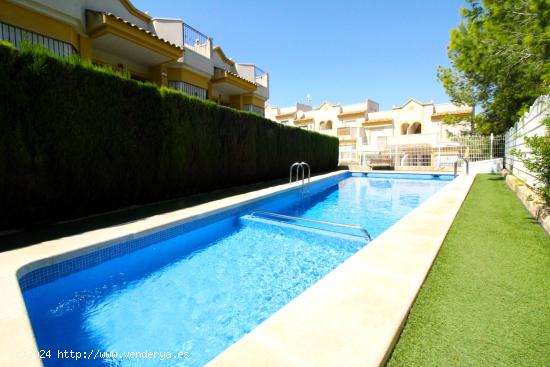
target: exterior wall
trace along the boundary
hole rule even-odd
[[[272,106],[266,106],[266,117],[281,123],[285,121],[288,125],[311,129],[325,134],[340,137],[340,152],[351,152],[368,151],[379,151],[390,145],[415,145],[419,144],[433,146],[447,142],[447,130],[451,129],[442,123],[442,115],[433,116],[436,111],[452,114],[461,113],[468,115],[472,110],[468,107],[458,107],[452,104],[445,104],[421,103],[413,99],[400,106],[387,111],[379,111],[378,103],[367,99],[364,103],[341,106],[325,102],[315,109],[308,105],[294,106],[283,108]],[[411,126],[416,123],[420,126],[420,133],[413,134],[413,129],[407,129],[406,134],[401,133],[402,125]],[[323,129],[330,120],[332,127],[329,129]],[[454,127],[460,132],[460,127]]]
[[[229,63],[222,58],[219,51],[215,51],[212,55],[212,60],[214,67],[229,71],[236,74],[237,72],[236,68],[234,64]]]
[[[189,49],[185,49],[183,60],[183,63],[189,67],[194,69],[198,72],[208,74],[211,79],[214,74],[214,65],[211,59],[209,59]]]
[[[202,37],[206,50],[192,48],[198,46],[186,44],[183,21],[179,19],[161,18],[152,18],[134,7],[129,0],[0,0],[0,22],[20,28],[19,33],[28,35],[29,31],[55,40],[55,50],[64,55],[76,52],[82,57],[98,63],[125,67],[136,79],[152,81],[160,85],[170,85],[187,93],[190,89],[196,95],[213,97],[214,66],[230,72],[241,78],[249,80],[253,85],[239,87],[239,78],[227,78],[229,83],[233,85],[217,91],[218,102],[237,108],[263,114],[265,102],[269,97],[269,82],[267,72],[256,81],[256,65],[244,64],[238,69],[233,61],[226,57],[220,47],[213,52],[212,39],[185,25],[193,33],[189,33],[192,37],[196,34]],[[110,13],[130,24],[120,22],[113,17],[108,18],[112,23],[107,24],[102,14],[94,15],[98,28],[94,28],[94,23],[89,23],[91,11],[102,13]],[[125,47],[119,47],[112,39],[121,40]],[[244,103],[248,95],[250,103]],[[105,35],[112,37],[105,41]],[[181,48],[180,53],[174,44]],[[169,46],[164,40],[173,44]],[[196,87],[201,88],[198,94]],[[58,42],[64,43],[57,47]]]
[[[179,46],[183,46],[183,24],[182,20],[178,19],[160,18],[153,18],[152,20],[153,26],[155,31],[158,36],[167,40]]]
[[[15,26],[35,32],[54,39],[69,43],[78,51],[80,50],[80,38],[86,36],[81,36],[70,24],[29,9],[9,2],[5,0],[0,0],[0,21]]]
[[[178,81],[184,81],[188,83],[201,88],[208,89],[209,85],[210,77],[200,75],[189,70],[184,68],[168,68],[167,72],[169,80]]]

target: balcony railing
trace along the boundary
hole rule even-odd
[[[342,127],[337,129],[337,135],[340,140],[347,140],[356,139],[360,136],[361,130],[363,128],[355,127]]]
[[[0,39],[11,43],[16,48],[20,48],[23,43],[26,42],[36,45],[40,45],[48,49],[55,55],[64,57],[77,54],[77,52],[71,44],[30,31],[8,24],[0,22]]]
[[[256,83],[265,87],[268,87],[268,73],[261,69],[257,67],[255,67],[255,81]]]
[[[211,40],[208,36],[204,34],[192,27],[187,24],[183,23],[183,39],[184,47],[188,48],[201,55],[210,59],[211,55]]]

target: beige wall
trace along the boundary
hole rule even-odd
[[[387,144],[434,144],[447,140],[447,130],[451,130],[455,135],[463,130],[460,126],[456,127],[444,126],[441,117],[431,116],[437,112],[443,112],[454,113],[458,111],[471,111],[470,107],[459,107],[449,103],[444,104],[424,103],[411,99],[402,105],[386,111],[378,111],[378,103],[368,100],[360,104],[348,105],[334,105],[328,102],[324,102],[316,108],[300,105],[283,108],[267,105],[266,110],[266,117],[278,122],[287,121],[288,125],[301,127],[308,126],[313,130],[329,135],[340,136],[342,145],[348,150],[351,146],[359,150],[377,146],[379,141],[378,137],[386,137]],[[420,124],[422,133],[413,135],[410,128],[405,136],[400,131],[404,123],[410,126],[416,123]],[[327,121],[332,121],[332,130],[320,130],[321,124]],[[312,119],[314,121],[302,124],[298,122],[305,119]],[[351,127],[355,129],[348,130],[343,127]],[[305,111],[299,107],[304,107],[309,110]]]

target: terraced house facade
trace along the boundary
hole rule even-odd
[[[469,131],[469,124],[460,124],[450,125],[445,123],[445,116],[455,116],[466,119],[472,114],[472,108],[468,106],[458,106],[451,103],[434,104],[433,102],[423,103],[411,98],[400,106],[395,106],[390,110],[380,111],[378,103],[368,99],[360,103],[348,105],[332,104],[326,101],[316,108],[309,105],[299,103],[293,106],[281,107],[266,105],[266,117],[276,122],[291,126],[317,131],[321,133],[338,137],[340,144],[340,163],[359,163],[367,157],[378,156],[388,156],[399,157],[398,163],[392,162],[391,166],[401,165],[406,167],[423,166],[438,166],[447,165],[457,158],[457,144],[451,139]],[[449,155],[447,163],[445,155]],[[442,149],[446,154],[441,155]]]
[[[227,57],[221,47],[213,45],[213,38],[207,36],[186,24],[180,19],[153,17],[137,9],[127,0],[0,0],[0,39],[10,42],[17,48],[25,41],[43,45],[54,53],[63,56],[77,54],[98,64],[105,64],[128,71],[132,78],[176,89],[199,98],[211,100],[226,106],[263,115],[266,101],[269,97],[269,75],[254,64],[238,63]]]

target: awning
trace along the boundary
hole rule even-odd
[[[125,59],[129,59],[137,63],[149,66],[153,66],[179,59],[183,54],[183,49],[159,37],[153,33],[112,14],[86,10],[87,33],[92,41],[92,47],[94,48]]]
[[[215,92],[222,93],[229,95],[238,95],[252,92],[256,91],[257,87],[255,83],[249,81],[231,72],[222,69],[216,68],[215,70],[214,77],[211,82]]]

